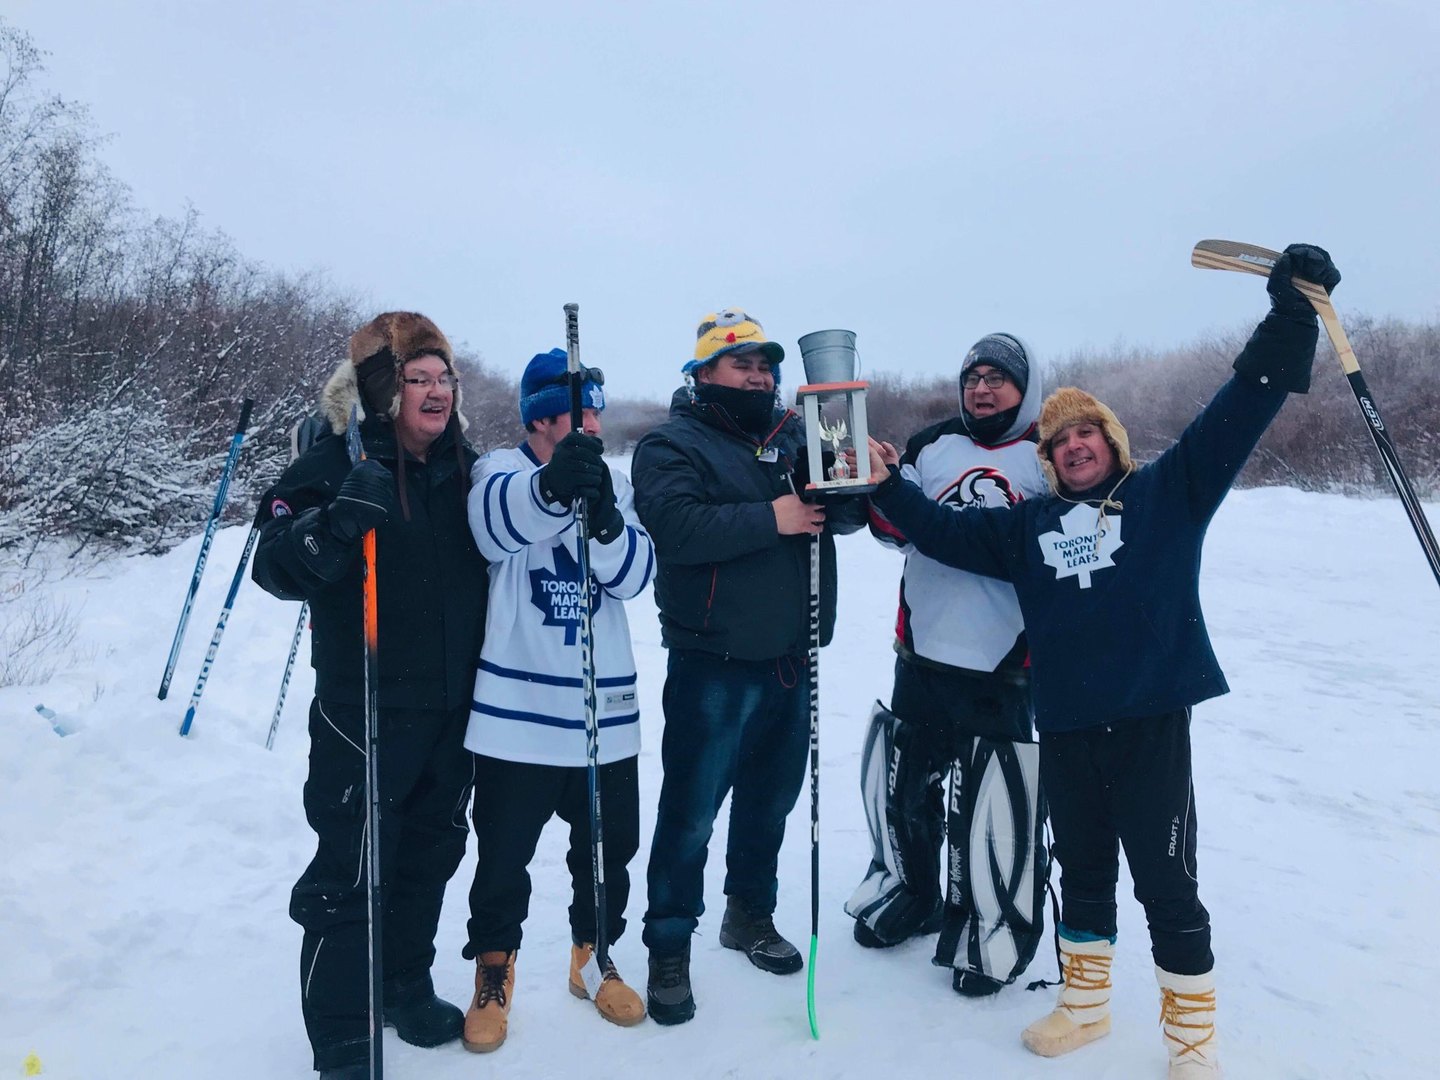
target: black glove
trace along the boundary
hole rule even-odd
[[[1236,372],[1254,382],[1271,389],[1292,393],[1305,393],[1309,390],[1318,328],[1315,309],[1293,283],[1292,277],[1299,277],[1323,286],[1328,294],[1340,280],[1340,274],[1324,249],[1311,245],[1298,244],[1287,247],[1272,270],[1267,285],[1273,309],[1260,323],[1233,365]]]
[[[625,521],[616,503],[612,476],[608,467],[602,462],[603,472],[599,494],[588,502],[589,522],[592,536],[603,544],[607,544],[624,534]]]
[[[539,486],[541,495],[547,502],[569,505],[579,498],[590,500],[598,498],[605,469],[602,457],[604,443],[597,437],[572,430],[555,446],[550,461],[539,471]]]
[[[394,479],[390,471],[377,461],[367,459],[356,464],[343,481],[335,498],[328,508],[330,529],[337,539],[348,544],[358,541],[363,535],[386,521],[394,507]]]
[[[1286,318],[1312,320],[1316,310],[1293,283],[1292,277],[1298,277],[1322,286],[1328,295],[1342,278],[1326,250],[1313,245],[1293,244],[1286,248],[1270,273],[1267,285],[1273,312]]]

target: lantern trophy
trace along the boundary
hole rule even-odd
[[[868,493],[878,486],[878,479],[872,479],[869,467],[866,398],[868,383],[856,380],[858,364],[854,332],[846,330],[821,330],[798,338],[807,382],[796,391],[805,426],[810,479],[804,494],[813,499]],[[827,470],[822,463],[822,451],[828,447],[835,457]],[[856,450],[853,469],[848,463],[845,451]]]

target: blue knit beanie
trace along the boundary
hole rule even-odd
[[[527,425],[536,420],[569,413],[570,407],[569,383],[562,378],[566,375],[568,358],[564,350],[557,348],[545,353],[536,354],[528,364],[521,378],[519,408],[522,423]],[[603,387],[587,378],[582,387],[582,402],[584,407],[602,411],[605,407]]]

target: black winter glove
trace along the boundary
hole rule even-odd
[[[1294,276],[1322,285],[1328,294],[1340,280],[1340,274],[1324,249],[1311,245],[1297,244],[1289,246],[1277,261],[1267,283],[1273,309],[1259,324],[1233,365],[1237,373],[1258,384],[1283,392],[1304,393],[1309,389],[1318,329],[1314,308],[1293,283]]]
[[[617,506],[612,477],[609,468],[602,462],[603,472],[599,494],[588,502],[589,521],[592,536],[603,544],[607,544],[624,534],[625,521]]]
[[[390,471],[377,461],[367,459],[355,464],[342,483],[335,498],[327,509],[331,531],[342,543],[353,544],[368,532],[387,520],[394,507],[395,481]]]
[[[1293,283],[1293,276],[1321,285],[1328,295],[1341,280],[1340,273],[1325,250],[1317,246],[1304,244],[1291,244],[1277,261],[1269,276],[1267,287],[1273,312],[1287,318],[1313,320],[1316,314],[1312,305]]]
[[[600,438],[572,430],[555,446],[550,460],[539,472],[540,493],[547,502],[569,505],[577,498],[592,500],[599,497],[605,465],[602,458],[603,444]]]

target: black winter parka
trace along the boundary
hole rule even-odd
[[[634,452],[632,470],[637,513],[655,543],[658,565],[654,586],[665,648],[698,650],[749,661],[804,655],[809,649],[809,535],[780,536],[770,502],[804,486],[802,477],[790,478],[805,458],[803,425],[794,413],[775,413],[775,433],[763,442],[738,432],[716,408],[695,403],[683,387],[673,397],[668,421],[643,436]],[[826,528],[821,538],[821,644],[829,644],[835,624],[837,581],[833,535],[857,531],[868,520],[865,499],[857,498],[828,506]]]
[[[380,708],[452,709],[470,702],[483,633],[488,584],[486,562],[477,549],[469,527],[465,501],[469,471],[478,455],[464,442],[457,459],[453,426],[435,441],[424,464],[406,454],[408,522],[397,507],[376,532],[379,679],[378,700]],[[257,584],[280,599],[310,601],[313,625],[310,661],[316,672],[317,698],[363,706],[362,570],[360,542],[344,545],[330,533],[326,510],[352,466],[343,437],[322,438],[288,467],[278,482],[263,495],[257,516],[261,531],[251,574]],[[398,466],[393,426],[386,422],[367,419],[360,427],[366,455],[395,472]]]

